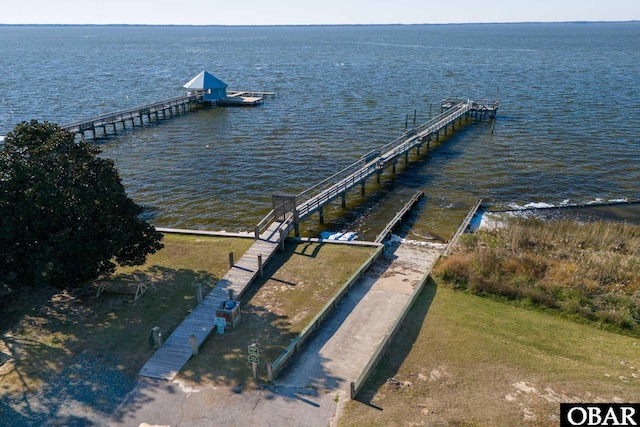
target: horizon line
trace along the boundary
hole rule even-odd
[[[587,24],[610,23],[639,23],[640,19],[634,19],[630,20],[592,20],[552,21],[503,21],[481,22],[459,22],[437,23],[392,23],[380,24],[382,23],[350,24],[345,23],[341,24],[155,24],[133,23],[108,23],[104,24],[96,23],[87,23],[83,24],[75,23],[0,23],[0,26],[85,26],[107,27],[112,26],[174,27],[319,27],[358,26],[433,26],[456,25],[499,25],[522,24]]]

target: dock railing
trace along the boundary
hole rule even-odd
[[[96,126],[101,126],[104,124],[110,124],[116,121],[128,120],[159,111],[175,106],[192,101],[198,101],[202,99],[202,95],[183,95],[152,103],[102,115],[61,125],[61,127],[70,131],[77,129],[79,131],[88,130]]]
[[[419,126],[405,131],[402,135],[378,149],[373,150],[331,176],[296,195],[298,218],[301,221],[322,206],[335,199],[359,183],[363,182],[374,173],[379,172],[401,155],[421,143],[432,134],[439,131],[448,124],[468,113],[471,109],[472,101],[460,99],[446,99],[442,101],[442,105],[446,110]],[[256,239],[262,231],[267,228],[274,219],[270,213],[255,227]]]

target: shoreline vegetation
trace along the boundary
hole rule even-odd
[[[584,223],[566,219],[544,221],[536,218],[510,218],[500,228],[480,230],[473,234],[463,235],[452,255],[439,261],[432,274],[446,286],[483,296],[488,296],[555,312],[576,319],[588,320],[608,329],[640,337],[640,226],[602,221]]]
[[[559,423],[559,402],[623,402],[636,400],[640,389],[640,367],[638,363],[640,328],[640,226],[601,221],[585,223],[567,219],[555,220],[516,217],[508,220],[504,226],[463,235],[452,255],[438,261],[432,273],[430,282],[412,308],[387,352],[355,400],[347,402],[339,423],[342,427],[363,425],[380,426],[404,424],[465,426],[504,425],[549,426]]]

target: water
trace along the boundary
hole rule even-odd
[[[640,23],[302,27],[93,27],[0,26],[0,136],[10,131],[17,122],[34,118],[63,123],[183,94],[182,85],[205,69],[236,89],[277,91],[278,97],[257,108],[217,108],[190,113],[155,126],[124,133],[99,142],[104,155],[114,159],[131,197],[148,208],[149,218],[158,226],[250,231],[271,208],[271,192],[298,193],[403,133],[407,115],[421,123],[438,111],[440,99],[449,96],[482,99],[499,97],[501,103],[494,134],[488,121],[469,124],[394,178],[387,172],[381,186],[368,182],[366,199],[356,189],[348,198],[348,211],[341,210],[339,201],[331,205],[324,227],[309,219],[301,227],[306,235],[326,230],[353,230],[371,239],[418,189],[427,195],[407,232],[409,237],[450,236],[478,196],[498,206],[536,202],[555,204],[618,199],[640,200],[640,124]]]

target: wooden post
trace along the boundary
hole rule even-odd
[[[199,283],[198,283],[194,286],[196,286],[196,291],[197,303],[199,304],[201,303],[203,299],[202,290],[202,285]]]
[[[379,184],[381,183],[381,177],[382,171],[378,171],[376,175],[376,179],[378,185]]]
[[[343,192],[342,195],[342,208],[346,208],[346,192]]]
[[[280,237],[280,249],[283,253],[285,249],[285,239],[284,232],[281,228],[279,231]]]
[[[192,351],[192,355],[194,356],[198,355],[198,350],[197,339],[196,334],[191,334],[189,338],[190,344],[191,342]]]
[[[365,193],[366,181],[363,179],[361,183],[361,193],[364,197]]]
[[[160,348],[162,344],[162,335],[159,327],[155,326],[157,327],[152,328],[151,333],[152,338],[153,340],[153,344],[155,348]]]
[[[233,268],[234,266],[234,256],[233,252],[229,252],[229,260],[230,268]]]
[[[235,297],[233,289],[229,289],[228,292],[229,300],[233,301],[235,300],[234,296]]]
[[[492,120],[491,132],[493,135],[494,131],[495,123],[495,119]]]
[[[255,236],[255,240],[259,240],[260,234],[259,226],[256,226],[254,230]]]
[[[320,207],[319,210],[319,223],[322,224],[324,223],[324,207]]]
[[[271,362],[267,362],[266,364],[268,376],[269,381],[273,381],[272,363]]]
[[[414,128],[416,124],[416,120],[417,110],[414,109],[414,115],[413,122]]]
[[[258,266],[259,272],[261,279],[264,275],[262,254],[258,254]]]

